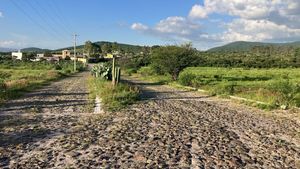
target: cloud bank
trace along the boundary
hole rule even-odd
[[[204,46],[211,47],[214,45],[236,41],[257,41],[280,42],[300,40],[300,0],[204,0],[204,5],[195,4],[190,10],[187,16],[171,16],[161,20],[153,26],[145,25],[142,23],[136,23],[132,24],[131,28],[142,33],[159,37],[169,41],[180,41],[178,42],[190,41],[196,44],[207,44]],[[217,26],[222,27],[222,30],[218,32],[210,33],[209,28],[203,25],[203,21],[216,20],[214,14],[218,16],[221,22],[216,22]],[[228,21],[224,22],[223,17],[227,17],[232,18]]]

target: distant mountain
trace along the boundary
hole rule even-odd
[[[52,51],[48,49],[44,49],[33,47],[28,47],[30,48],[25,48],[21,49],[21,52],[29,52],[42,53],[48,51]]]
[[[143,48],[143,46],[135,45],[126,44],[120,43],[111,42],[103,41],[96,41],[98,42],[93,42],[93,43],[98,45],[101,46],[104,44],[115,44],[117,45],[119,49],[126,51],[137,52],[141,51]],[[69,47],[63,48],[61,48],[53,51],[59,52],[57,51],[66,50],[73,50],[73,46]],[[83,50],[84,46],[85,45],[80,45],[76,46],[77,47],[75,48],[79,51]]]
[[[4,48],[0,47],[0,52],[10,52],[18,50],[16,49],[8,48]]]
[[[237,41],[238,42],[233,42],[225,45],[223,46],[212,48],[207,51],[216,52],[231,52],[238,51],[236,52],[250,51],[253,47],[260,46],[266,46],[283,47],[296,47],[296,48],[300,47],[300,41],[288,43],[271,43],[255,42]]]

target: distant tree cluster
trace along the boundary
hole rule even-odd
[[[252,47],[251,51],[243,52],[198,52],[198,66],[207,66],[230,67],[238,67],[259,68],[270,68],[275,67],[279,68],[294,67],[300,67],[300,48],[285,47],[263,46]]]

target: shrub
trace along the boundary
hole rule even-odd
[[[136,72],[144,76],[148,76],[155,75],[156,74],[154,70],[153,71],[152,67],[142,67]]]
[[[153,50],[151,58],[152,64],[152,66],[156,72],[156,73],[161,74],[165,74],[167,73],[171,75],[173,80],[177,80],[179,74],[184,68],[195,65],[197,58],[195,49],[192,48],[190,44],[186,44],[188,45],[178,46],[170,46],[160,47]]]
[[[186,86],[190,86],[194,83],[192,83],[193,81],[196,77],[197,76],[193,74],[188,72],[183,72],[179,75],[178,82],[182,85]]]
[[[299,106],[300,104],[300,85],[298,84],[292,84],[288,77],[287,79],[280,80],[270,84],[269,87],[270,90],[278,94],[278,96],[274,104],[278,106],[282,106],[287,108],[293,105]]]

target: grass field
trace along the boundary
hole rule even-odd
[[[300,106],[300,69],[287,68],[285,69],[253,69],[231,68],[202,67],[190,67],[181,72],[178,81],[181,85],[190,86],[210,91],[211,94],[226,95],[233,95],[255,100],[265,102],[275,107],[282,106]]]
[[[32,62],[10,61],[2,61],[0,64],[0,103],[2,103],[6,100],[17,97],[28,91],[30,91],[38,87],[47,83],[48,82],[73,73],[72,67],[72,63],[70,62],[51,63],[47,62]],[[82,69],[82,64],[77,66]]]

